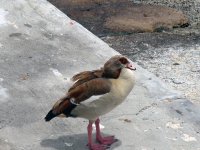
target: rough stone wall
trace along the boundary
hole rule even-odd
[[[141,3],[157,5],[161,5],[170,7],[175,8],[184,12],[188,17],[190,21],[191,25],[196,25],[200,26],[200,0],[130,0],[136,3]]]

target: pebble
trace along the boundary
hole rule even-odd
[[[172,82],[175,84],[183,84],[184,82],[185,81],[181,81],[177,79],[172,79]]]

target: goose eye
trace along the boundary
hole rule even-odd
[[[125,58],[123,57],[118,60],[123,64],[127,64],[128,62],[129,61]]]

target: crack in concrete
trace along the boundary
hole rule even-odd
[[[148,110],[150,108],[154,107],[158,105],[157,103],[152,103],[152,104],[144,107],[139,110],[135,115],[137,116],[138,115],[146,110]]]

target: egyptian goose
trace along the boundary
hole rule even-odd
[[[100,70],[86,71],[82,72],[73,76],[72,79],[75,83],[72,86],[68,91],[65,96],[56,102],[53,107],[48,113],[45,118],[46,121],[49,121],[55,117],[78,117],[88,119],[89,123],[87,128],[88,132],[88,145],[89,149],[94,150],[103,150],[107,148],[117,140],[112,136],[106,137],[102,137],[100,132],[99,117],[109,112],[125,100],[125,99],[133,88],[135,81],[134,74],[132,70],[137,70],[128,59],[124,56],[120,55],[112,56],[104,65]],[[92,142],[92,124],[95,123],[96,129],[96,139],[100,144],[96,144]]]

